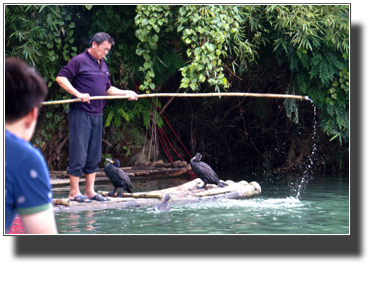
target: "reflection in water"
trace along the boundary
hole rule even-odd
[[[96,230],[95,223],[96,222],[95,218],[97,215],[91,210],[85,210],[87,211],[77,212],[67,213],[67,217],[65,218],[68,220],[63,221],[61,226],[62,232],[64,232],[68,229],[70,233],[81,233],[83,229],[85,231],[88,233],[95,233],[95,228]]]

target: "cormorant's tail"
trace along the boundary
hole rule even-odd
[[[220,187],[224,187],[229,185],[228,184],[224,182],[219,182],[218,186]]]

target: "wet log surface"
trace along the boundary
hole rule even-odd
[[[151,206],[162,202],[165,195],[169,194],[171,198],[170,205],[185,203],[190,203],[202,201],[211,201],[223,198],[234,199],[245,199],[257,196],[261,193],[261,186],[256,182],[251,182],[249,183],[245,181],[235,182],[228,180],[225,182],[229,185],[223,188],[210,184],[207,185],[206,189],[197,189],[197,186],[202,186],[203,184],[202,180],[198,178],[197,179],[175,187],[159,190],[136,193],[123,193],[121,197],[108,197],[110,201],[101,202],[97,201],[93,201],[89,203],[79,203],[71,200],[69,206],[57,205],[54,206],[54,212],[64,212],[62,211],[72,212],[86,210],[93,210],[115,208],[138,207],[142,207]],[[108,192],[97,192],[104,196],[108,196]]]

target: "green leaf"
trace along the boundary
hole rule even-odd
[[[145,50],[141,49],[136,49],[136,54],[140,56],[141,54],[145,52]]]
[[[184,26],[183,25],[179,25],[177,29],[177,32],[179,32],[184,29]]]
[[[61,44],[61,38],[55,38],[55,42],[56,42],[60,44]]]
[[[214,44],[210,43],[207,43],[206,46],[206,48],[209,50],[207,51],[214,52],[214,48],[215,48]]]
[[[69,28],[74,28],[75,27],[75,23],[73,22],[72,21],[69,25]]]
[[[143,66],[144,66],[145,70],[146,69],[150,68],[152,64],[148,62],[145,62]]]
[[[184,16],[184,15],[186,11],[185,7],[183,5],[179,10],[180,15],[183,16]]]
[[[143,57],[145,60],[146,61],[150,60],[151,57],[147,54],[145,53],[144,52]]]

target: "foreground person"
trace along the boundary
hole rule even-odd
[[[31,68],[24,62],[15,58],[7,58],[5,61],[5,103],[5,233],[8,234],[13,221],[17,213],[19,214],[26,233],[31,234],[57,234],[57,230],[52,207],[52,194],[48,169],[45,159],[41,153],[29,143],[34,133],[38,114],[38,110],[47,95],[48,91],[47,87],[43,79]]]
[[[71,103],[69,111],[69,164],[67,171],[70,177],[70,190],[69,199],[83,203],[94,200],[101,201],[108,201],[109,199],[98,194],[94,191],[95,178],[95,174],[99,169],[98,165],[101,161],[102,137],[102,130],[103,124],[102,117],[105,100],[94,100],[90,101],[90,96],[121,95],[126,97],[130,100],[137,100],[137,94],[129,90],[122,90],[111,86],[110,78],[110,74],[104,59],[110,50],[115,41],[107,33],[101,32],[97,32],[91,40],[90,47],[85,52],[72,58],[66,66],[62,68],[57,77],[56,80],[60,87],[77,98],[81,98],[81,102]],[[84,175],[86,179],[85,193],[82,195],[79,189],[79,177]]]

